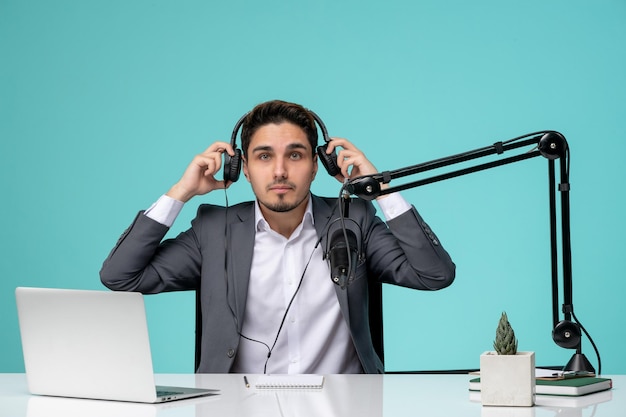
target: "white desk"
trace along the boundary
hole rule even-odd
[[[577,398],[564,398],[561,405],[545,405],[545,398],[538,396],[536,407],[519,408],[482,407],[468,392],[469,375],[327,375],[323,389],[316,391],[261,391],[245,387],[242,375],[190,374],[160,374],[156,376],[156,384],[167,385],[194,386],[221,389],[221,395],[155,405],[33,396],[28,393],[24,374],[0,374],[0,416],[58,417],[88,416],[92,417],[109,416],[121,417],[164,416],[177,417],[181,416],[210,417],[282,416],[357,417],[384,416],[394,417],[421,416],[524,417],[558,416],[563,417],[585,416],[604,417],[623,417],[626,412],[626,375],[612,376],[614,388],[610,391]],[[252,385],[257,376],[249,375],[248,379]]]

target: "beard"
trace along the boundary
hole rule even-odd
[[[284,201],[284,197],[279,195],[279,201],[271,203],[266,201],[259,200],[259,203],[271,211],[281,213],[287,212],[293,210],[301,205],[306,199],[308,196],[307,194],[303,199],[299,201],[293,202]]]
[[[306,187],[306,192],[303,192],[305,185],[297,186],[296,184],[285,179],[279,179],[274,181],[270,184],[263,187],[261,191],[252,184],[252,188],[258,203],[261,207],[275,213],[287,213],[296,209],[307,203],[310,193],[310,181]],[[276,194],[272,192],[272,188],[278,185],[282,185],[290,188],[292,192],[285,194]],[[298,192],[299,188],[303,191]]]

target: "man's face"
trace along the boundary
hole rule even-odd
[[[306,135],[301,128],[291,123],[284,122],[279,124],[270,124],[260,127],[251,138],[243,168],[245,176],[251,184],[254,192],[262,208],[268,209],[275,212],[286,212],[301,206],[306,203],[311,184],[315,177],[317,170],[317,163]]]

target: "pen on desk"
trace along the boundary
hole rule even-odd
[[[244,382],[247,389],[248,387],[249,389],[250,385],[248,381],[247,376],[243,376]]]

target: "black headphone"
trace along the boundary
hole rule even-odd
[[[231,145],[234,149],[235,155],[231,157],[228,153],[224,153],[224,158],[223,181],[236,182],[239,178],[241,170],[242,160],[242,153],[241,149],[237,148],[236,139],[238,132],[249,113],[247,113],[239,119],[233,130],[231,137]],[[337,164],[337,155],[335,150],[330,154],[326,153],[327,147],[330,140],[326,127],[320,118],[313,112],[308,110],[321,130],[325,141],[324,145],[318,146],[316,149],[317,154],[329,175],[334,177],[341,172]]]

